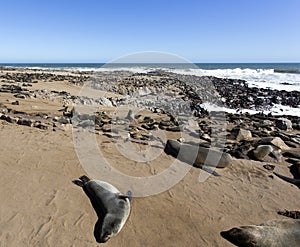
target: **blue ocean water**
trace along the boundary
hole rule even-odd
[[[51,69],[80,69],[98,69],[103,67],[120,68],[132,68],[136,67],[151,68],[159,68],[178,69],[197,68],[205,70],[243,69],[264,70],[269,70],[273,69],[275,72],[282,73],[300,73],[300,63],[0,63],[0,66],[4,67],[23,68]]]
[[[103,71],[126,70],[139,73],[152,71],[158,69],[164,70],[175,73],[202,76],[213,76],[223,78],[228,78],[246,80],[249,85],[257,87],[291,91],[300,91],[300,63],[105,63],[27,63],[0,63],[0,67],[25,68],[51,70],[61,70],[94,71]]]

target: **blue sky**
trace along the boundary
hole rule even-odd
[[[175,0],[171,1],[161,0],[141,1],[131,0],[106,0],[12,0],[8,1],[0,0],[0,62],[106,62],[131,53],[146,51],[159,51],[171,53],[181,56],[194,62],[300,62],[300,0],[190,0]]]

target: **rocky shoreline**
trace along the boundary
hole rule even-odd
[[[151,131],[158,129],[175,132],[186,130],[187,121],[191,118],[198,123],[198,127],[188,128],[187,132],[192,136],[198,137],[200,145],[208,147],[211,145],[214,124],[226,124],[226,143],[222,150],[237,158],[275,161],[280,162],[282,158],[281,151],[288,149],[298,148],[300,144],[300,116],[274,116],[261,113],[251,115],[247,113],[241,114],[234,114],[215,111],[209,112],[200,105],[206,101],[235,109],[254,107],[256,109],[265,109],[273,103],[279,103],[293,107],[300,105],[300,92],[290,92],[274,90],[253,88],[248,87],[245,81],[229,79],[223,79],[212,77],[201,77],[181,75],[159,71],[135,74],[127,72],[114,72],[98,73],[94,75],[90,73],[62,74],[32,71],[21,72],[17,71],[3,72],[0,76],[0,93],[4,95],[11,94],[16,99],[9,104],[1,102],[0,119],[12,123],[45,129],[50,129],[54,130],[61,129],[66,125],[76,122],[78,126],[94,126],[97,132],[106,134],[110,132],[113,124],[130,125],[129,133],[132,138],[144,141],[150,140]],[[90,85],[98,90],[106,90],[120,96],[105,98],[107,97],[91,98],[86,96],[74,95],[66,91],[46,90],[41,89],[31,90],[32,84],[36,84],[42,81],[50,82],[57,81],[82,86]],[[16,106],[20,104],[19,99],[26,100],[27,98],[60,100],[61,108],[49,114],[38,112],[30,114],[10,108],[10,104]],[[129,111],[127,116],[122,119],[115,119],[112,109],[110,113],[101,110],[101,106],[108,107],[118,107],[124,106],[148,109],[154,116],[131,115]],[[78,105],[90,105],[92,104],[99,105],[99,110],[92,115],[80,114],[74,114]],[[262,146],[264,146],[265,155],[257,154]]]
[[[256,224],[274,218],[299,218],[298,193],[300,186],[300,116],[262,114],[272,98],[272,90],[250,88],[242,81],[209,77],[200,77],[180,75],[157,70],[149,73],[111,72],[96,73],[84,72],[2,69],[0,76],[0,125],[2,133],[2,168],[5,181],[1,193],[6,195],[2,209],[3,225],[16,227],[16,237],[4,240],[8,243],[19,241],[20,231],[26,229],[20,222],[33,224],[31,233],[23,232],[24,239],[32,235],[34,240],[41,241],[49,236],[55,240],[67,239],[64,245],[74,241],[74,235],[79,236],[78,245],[93,246],[92,235],[95,215],[90,206],[72,186],[71,180],[85,172],[74,146],[74,132],[92,133],[104,158],[114,167],[120,171],[135,177],[149,177],[159,174],[174,163],[176,157],[185,168],[187,163],[193,166],[182,180],[165,192],[133,201],[133,212],[127,225],[112,245],[118,246],[139,233],[136,229],[143,229],[136,247],[145,244],[145,236],[149,236],[149,242],[158,245],[169,236],[174,238],[176,232],[184,232],[177,240],[182,246],[191,241],[194,246],[200,245],[228,246],[220,236],[220,232],[235,225]],[[299,92],[275,91],[276,97],[282,105],[286,104],[292,107],[299,99]],[[154,151],[149,153],[141,152],[147,162],[131,159],[124,154],[128,146],[134,147],[133,151]],[[232,109],[231,113],[217,109],[210,111],[203,107],[205,102]],[[239,113],[245,105],[261,111],[255,114]],[[222,162],[211,159],[203,166],[209,152],[215,157],[220,156]],[[162,233],[155,230],[170,223],[170,217],[174,222]],[[197,150],[199,156],[193,161],[190,150]],[[204,183],[199,182],[199,177],[204,174],[209,176]],[[204,240],[199,240],[199,231],[204,232]],[[177,146],[184,151],[179,158]],[[256,100],[256,93],[262,97],[264,101]],[[118,149],[119,144],[126,146],[124,150]],[[10,236],[11,231],[7,230],[4,236]],[[15,198],[21,198],[22,204],[18,203]],[[147,159],[157,154],[159,158]],[[196,227],[191,232],[190,226]],[[28,211],[23,213],[24,206]],[[145,227],[145,213],[147,219]]]

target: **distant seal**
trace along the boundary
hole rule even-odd
[[[231,230],[221,232],[221,236],[235,245],[241,247],[270,247],[274,246],[279,247],[287,247],[285,246],[294,247],[298,247],[300,242],[300,220],[284,219],[286,220],[271,220],[259,225],[255,225],[243,226],[230,229]]]
[[[95,239],[99,243],[103,243],[107,242],[110,238],[118,234],[124,225],[129,216],[130,212],[130,203],[131,195],[129,191],[127,195],[122,194],[119,190],[110,184],[106,182],[98,180],[91,180],[86,176],[82,176],[77,180],[73,180],[72,182],[81,187],[89,198],[93,207],[97,214],[98,220],[95,225],[94,232]]]
[[[283,175],[279,174],[275,172],[273,173],[277,176],[285,181],[295,185],[300,189],[300,166],[299,164],[295,164],[291,166],[290,165],[290,170],[294,177],[295,178],[290,178]]]
[[[207,148],[201,147],[197,145],[182,144],[175,140],[168,140],[165,147],[165,152],[182,161],[200,168],[204,165],[213,167],[222,168],[226,167],[232,163],[232,158],[230,154]],[[207,159],[208,154],[210,154],[209,158]]]

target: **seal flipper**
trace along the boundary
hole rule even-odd
[[[103,217],[98,217],[98,219],[95,225],[94,230],[94,236],[96,240],[96,242],[101,243],[101,239],[102,229],[104,217],[102,216]]]
[[[83,187],[84,185],[82,181],[78,180],[72,180],[72,182],[78,186]]]
[[[90,181],[90,178],[89,178],[85,175],[81,176],[79,179],[84,183],[86,183]]]
[[[125,200],[125,199],[129,199],[130,202],[132,198],[132,192],[130,191],[128,191],[126,195],[122,194],[120,194],[119,193],[118,198]]]
[[[78,181],[78,179],[74,180],[72,180],[73,183],[81,187],[85,186],[83,185],[90,181],[90,179],[85,175],[84,175],[80,177]]]
[[[132,199],[132,192],[131,191],[127,191],[127,196],[130,202]]]
[[[275,172],[274,173],[274,174],[285,181],[293,184],[297,186],[300,186],[300,179],[295,179],[284,176]]]
[[[220,176],[217,172],[210,168],[206,166],[202,166],[201,169],[208,173],[209,173],[215,176]]]

